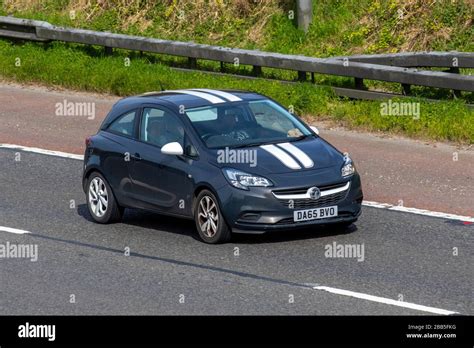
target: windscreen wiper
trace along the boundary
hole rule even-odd
[[[275,141],[270,141],[258,142],[242,144],[238,144],[234,146],[231,146],[231,148],[241,148],[258,146],[262,145],[273,144],[284,142],[284,140],[273,140]]]
[[[240,144],[229,147],[232,148],[243,148],[248,147],[259,146],[265,144],[265,142],[256,142],[254,143]]]

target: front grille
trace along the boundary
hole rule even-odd
[[[277,199],[281,204],[287,208],[298,209],[308,209],[327,206],[335,205],[346,198],[349,190],[344,191],[322,197],[317,200],[309,199],[310,198],[304,199],[295,199],[291,200],[285,199]],[[290,206],[291,201],[294,203]]]
[[[276,194],[283,194],[287,195],[294,194],[303,194],[307,192],[307,190],[311,187],[307,187],[303,188],[289,189],[276,190],[272,191]],[[333,185],[318,186],[318,188],[322,191],[338,188],[342,187],[346,185],[346,181],[342,183],[332,184]]]
[[[310,209],[327,206],[336,205],[345,199],[349,191],[350,182],[343,182],[341,183],[333,184],[329,185],[319,186],[321,193],[321,197],[315,200],[309,197],[308,191],[310,187],[306,187],[291,189],[286,189],[274,190],[273,193],[280,204],[287,208],[294,210]],[[328,194],[332,190],[333,194]]]

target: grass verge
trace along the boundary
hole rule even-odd
[[[470,51],[474,49],[473,37],[474,33],[472,0],[323,0],[313,1],[313,21],[307,33],[296,28],[295,0],[201,0],[197,1],[181,0],[39,0],[35,1],[15,0],[0,0],[0,14],[48,21],[53,24],[102,31],[108,31],[182,41],[192,41],[230,47],[253,48],[275,52],[298,54],[321,57],[367,53],[382,53],[424,50],[447,50]]]

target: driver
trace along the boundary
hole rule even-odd
[[[147,138],[148,142],[161,147],[168,143],[173,142],[178,142],[183,145],[184,133],[184,128],[177,122],[175,118],[170,115],[165,113],[163,117],[158,119],[150,119],[147,129]]]
[[[161,147],[163,145],[162,142],[162,132],[163,124],[161,120],[157,119],[151,119],[148,124],[147,129],[147,141],[153,144]]]
[[[221,136],[229,137],[233,139],[241,141],[250,138],[249,134],[243,129],[238,129],[237,115],[234,110],[229,111],[231,112],[225,114],[222,120],[222,125],[224,132]]]

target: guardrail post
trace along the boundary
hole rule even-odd
[[[260,66],[253,66],[253,68],[252,72],[253,76],[259,77],[262,76],[262,67]]]
[[[298,71],[298,81],[303,82],[307,80],[307,73],[304,71]]]
[[[462,96],[462,92],[459,90],[453,90],[453,97],[454,95],[455,99],[463,97]]]
[[[411,93],[411,85],[409,84],[405,84],[403,83],[401,84],[402,88],[403,95],[410,95]]]
[[[355,78],[355,88],[358,89],[365,89],[365,86],[362,78]]]
[[[109,56],[113,54],[113,49],[112,47],[104,46],[104,49],[105,55]]]
[[[225,72],[225,65],[223,61],[221,61],[220,64],[220,72],[223,73]]]
[[[447,71],[450,73],[459,74],[460,72],[460,71],[459,67],[452,67]],[[455,98],[458,98],[462,97],[462,92],[459,90],[453,89],[453,94]]]
[[[197,59],[192,57],[188,57],[188,64],[189,68],[194,69],[198,68],[197,67]]]

